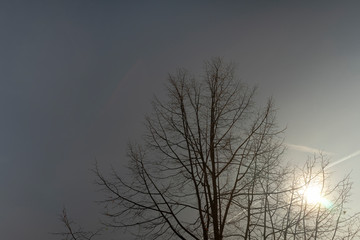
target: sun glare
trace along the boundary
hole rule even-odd
[[[322,201],[321,190],[321,186],[317,185],[309,185],[311,186],[307,186],[306,188],[303,192],[303,194],[307,202],[307,203],[311,204],[315,204],[323,202]]]
[[[306,200],[307,204],[316,205],[316,204],[320,204],[328,209],[329,209],[332,207],[332,203],[322,195],[322,189],[321,185],[313,183],[305,187],[301,190],[299,192],[304,198]]]

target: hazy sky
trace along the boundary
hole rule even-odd
[[[340,161],[331,168],[337,175],[343,175],[351,170],[354,182],[353,199],[360,198],[360,113],[359,109],[360,99],[360,4],[348,1],[254,1],[201,2],[181,1],[174,3],[149,1],[128,4],[114,1],[0,1],[0,152],[0,230],[2,239],[56,239],[47,233],[62,229],[57,216],[65,204],[74,218],[90,227],[97,222],[94,200],[100,200],[92,182],[94,178],[90,171],[95,159],[106,169],[109,164],[126,165],[125,149],[127,141],[139,137],[142,131],[143,114],[151,111],[149,102],[154,94],[163,94],[163,87],[168,72],[173,72],[178,67],[185,67],[197,74],[201,72],[204,60],[217,56],[236,63],[239,78],[251,85],[259,85],[257,99],[260,104],[272,95],[278,109],[279,126],[287,126],[286,140],[289,150],[287,158],[304,160],[309,152],[320,150],[329,153],[332,162]],[[354,209],[360,210],[356,204],[351,204]]]

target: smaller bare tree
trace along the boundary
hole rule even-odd
[[[52,233],[55,235],[59,236],[64,240],[91,240],[96,238],[94,237],[100,236],[102,231],[103,231],[103,228],[100,228],[96,231],[87,231],[83,230],[80,226],[76,226],[76,223],[69,219],[67,212],[65,208],[63,208],[62,214],[59,216],[60,220],[63,224],[66,230],[64,232]]]

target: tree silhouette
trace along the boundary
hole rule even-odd
[[[112,176],[105,176],[96,166],[97,183],[104,192],[105,219],[104,223],[107,227],[126,228],[138,238],[147,239],[289,239],[352,239],[358,236],[359,227],[357,216],[346,213],[345,205],[348,199],[351,185],[347,177],[332,186],[329,180],[329,173],[325,171],[328,162],[321,155],[307,161],[303,168],[291,167],[282,160],[283,147],[282,130],[277,127],[275,119],[275,112],[271,98],[263,109],[255,106],[254,95],[257,90],[235,80],[233,65],[224,63],[222,59],[216,58],[205,63],[204,73],[200,80],[193,77],[184,69],[180,69],[175,74],[169,75],[167,100],[163,101],[155,98],[153,105],[153,113],[146,118],[146,132],[143,144],[130,144],[128,153],[132,179],[126,179],[114,170]],[[68,232],[72,232],[71,225],[65,221]],[[75,239],[82,239],[72,235],[63,235]]]

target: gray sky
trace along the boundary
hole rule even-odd
[[[149,102],[154,94],[163,94],[163,86],[168,72],[172,72],[178,67],[185,67],[197,74],[201,71],[203,61],[217,55],[236,63],[239,78],[250,84],[259,86],[258,101],[263,102],[272,95],[278,108],[279,126],[287,126],[286,139],[289,148],[288,159],[303,159],[314,149],[330,153],[331,161],[340,163],[330,168],[339,176],[351,170],[354,182],[353,199],[360,198],[360,156],[356,154],[360,149],[360,112],[358,108],[360,101],[360,49],[359,12],[360,4],[348,1],[255,1],[201,2],[193,3],[181,1],[174,3],[158,2],[129,4],[111,1],[1,1],[0,6],[0,172],[1,205],[0,230],[2,239],[52,239],[48,233],[61,229],[57,216],[65,204],[75,219],[91,227],[97,220],[94,200],[98,200],[90,170],[96,158],[105,169],[108,164],[126,165],[125,150],[127,141],[139,137],[142,131],[143,115],[151,110]],[[352,208],[360,210],[354,203]]]

